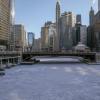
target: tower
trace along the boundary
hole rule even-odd
[[[11,11],[10,9],[11,13],[11,24],[14,24],[15,22],[15,0],[10,0],[11,2],[10,1],[11,9],[10,7]]]
[[[100,0],[98,0],[98,11],[100,11]]]
[[[54,51],[59,51],[59,43],[60,39],[59,26],[60,13],[60,2],[61,1],[57,0],[56,5],[56,30],[54,43],[54,48],[55,46]]]
[[[10,36],[9,40],[10,38],[9,42],[10,40],[10,45],[9,50],[14,50],[15,48],[15,34],[14,30],[15,18],[15,0],[10,0]]]
[[[94,11],[92,7],[91,8],[89,15],[89,22],[90,26],[93,26],[94,22]]]
[[[76,23],[78,24],[82,24],[81,15],[78,14],[76,17]]]
[[[10,26],[10,0],[0,0],[0,45],[3,45],[5,49],[6,46],[7,48],[8,49],[9,44],[9,40]]]
[[[56,5],[56,23],[58,23],[60,16],[60,2],[61,1],[57,0]]]

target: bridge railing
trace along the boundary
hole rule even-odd
[[[69,51],[71,52],[67,51],[69,52],[23,52],[23,54],[96,54],[96,52],[77,52],[73,51],[75,52],[71,51],[73,52]]]
[[[20,54],[22,52],[18,51],[0,51],[0,54]]]

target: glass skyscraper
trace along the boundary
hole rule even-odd
[[[28,32],[28,46],[32,46],[34,43],[34,33],[32,32]]]

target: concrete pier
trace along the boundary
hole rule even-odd
[[[1,51],[0,54],[0,68],[3,68],[13,66],[21,63],[22,55],[22,53],[17,51]]]

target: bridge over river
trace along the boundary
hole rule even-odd
[[[42,57],[46,56],[53,57],[64,57],[62,56],[69,57],[82,58],[88,61],[93,62],[99,62],[100,64],[100,53],[90,52],[63,52],[65,53],[57,52],[0,52],[0,62],[2,65],[2,61],[6,61],[5,60],[9,63],[10,62],[16,62],[16,59],[18,63],[19,63],[23,61],[27,61],[34,57],[42,56]]]
[[[34,57],[41,56],[48,56],[52,57],[63,56],[67,56],[72,57],[70,56],[75,57],[80,57],[88,60],[94,62],[96,62],[96,53],[94,52],[67,52],[63,53],[59,52],[24,52],[22,55],[22,59],[27,61],[28,60],[29,60]]]

